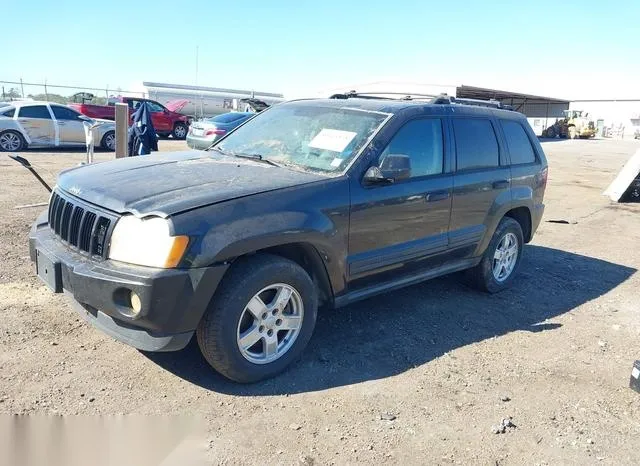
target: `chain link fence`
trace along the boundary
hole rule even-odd
[[[65,104],[72,102],[82,102],[82,99],[92,98],[94,104],[106,104],[109,98],[122,95],[133,97],[147,97],[146,92],[142,91],[137,91],[125,90],[118,87],[114,88],[105,87],[105,88],[85,87],[72,86],[44,83],[25,82],[21,80],[19,81],[0,81],[0,102],[16,100],[33,100],[54,102]]]

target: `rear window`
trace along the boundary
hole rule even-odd
[[[224,114],[208,119],[213,123],[231,123],[235,121],[240,119],[245,118],[246,115],[242,113],[231,112]]]
[[[0,115],[10,118],[14,117],[15,112],[15,108],[11,107],[7,107],[9,108],[4,108],[0,110]]]
[[[496,167],[499,166],[499,149],[494,129],[490,121],[486,119],[474,118],[458,118],[453,120],[457,157],[457,170],[464,170]]]
[[[47,107],[43,105],[37,105],[33,106],[29,106],[21,107],[19,111],[19,118],[24,118],[51,119],[51,116]]]
[[[505,120],[501,120],[501,123],[505,136],[510,155],[512,165],[532,163],[536,160],[534,151],[530,140],[521,124],[515,121]]]

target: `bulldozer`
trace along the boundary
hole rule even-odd
[[[546,128],[543,132],[543,137],[554,138],[558,136],[571,139],[582,138],[590,138],[596,135],[596,129],[593,120],[590,120],[588,113],[578,110],[564,110],[564,118],[557,121],[552,125]]]

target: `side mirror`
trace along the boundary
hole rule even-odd
[[[379,166],[373,166],[368,169],[363,178],[364,182],[368,184],[391,183],[410,178],[411,174],[411,164],[409,155],[399,154],[388,154],[384,158]]]

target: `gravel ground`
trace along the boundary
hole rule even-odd
[[[145,354],[117,342],[86,325],[74,313],[63,296],[51,294],[34,275],[28,256],[27,233],[40,208],[14,209],[18,205],[46,202],[47,195],[27,171],[0,154],[0,313],[0,413],[192,415],[206,422],[206,458],[215,464],[344,464],[365,463],[522,465],[527,464],[640,464],[640,395],[627,388],[633,361],[640,358],[638,304],[640,256],[640,204],[613,204],[600,194],[639,144],[632,141],[557,141],[543,143],[550,165],[546,215],[533,242],[527,248],[514,289],[492,296],[468,289],[452,277],[438,279],[320,315],[314,336],[302,360],[277,379],[246,387],[230,383],[210,370],[193,343],[179,353]],[[59,170],[82,162],[83,152],[29,152],[24,153],[51,182]],[[182,150],[184,142],[161,140],[161,150]],[[111,159],[111,154],[100,153],[97,160]]]

